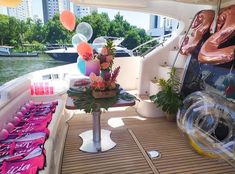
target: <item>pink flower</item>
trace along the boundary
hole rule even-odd
[[[110,63],[113,61],[113,56],[112,55],[108,55],[107,57],[106,55],[106,61]]]
[[[91,72],[93,73],[90,73],[90,77],[89,75],[90,80],[94,82],[96,78],[97,77],[95,73]]]
[[[105,69],[109,68],[110,64],[111,63],[105,62],[101,64],[101,69]]]
[[[96,76],[96,74],[92,72],[91,74],[90,72],[90,76],[89,76],[91,81],[94,82],[102,82],[103,80],[104,79],[100,76]]]
[[[108,55],[108,49],[106,48],[102,48],[101,53],[103,55]]]

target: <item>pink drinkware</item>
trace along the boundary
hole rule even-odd
[[[35,90],[35,95],[39,95],[39,87],[38,83],[35,82],[34,84]]]
[[[35,93],[35,89],[34,85],[31,85],[31,89],[30,87],[31,91],[31,95],[34,95]]]
[[[39,85],[39,92],[40,90],[39,95],[44,95],[44,89],[43,82],[40,82]]]
[[[50,96],[51,95],[55,94],[54,93],[54,86],[50,86],[49,89]]]
[[[49,95],[49,83],[47,81],[45,84],[45,92],[44,90],[45,95]]]

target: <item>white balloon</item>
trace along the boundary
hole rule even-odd
[[[91,38],[93,34],[93,30],[90,24],[89,24],[85,22],[82,22],[78,24],[76,28],[76,33],[81,34],[86,37],[86,38],[88,42]]]
[[[87,38],[83,35],[78,33],[76,34],[72,37],[72,44],[75,48],[79,43],[83,42],[81,41],[87,42]]]

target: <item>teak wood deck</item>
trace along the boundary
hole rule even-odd
[[[69,128],[65,144],[61,174],[81,174],[85,173],[90,174],[94,173],[97,174],[125,174],[123,173],[146,174],[158,173],[165,174],[176,173],[187,174],[191,173],[217,174],[222,173],[231,174],[235,174],[235,169],[227,163],[221,159],[214,159],[201,156],[194,151],[178,129],[176,123],[166,121],[165,118],[144,118],[144,120],[135,118],[138,115],[133,108],[129,108],[123,111],[109,111],[102,114],[101,123],[102,128],[108,129],[112,131],[111,137],[117,144],[117,146],[107,152],[91,154],[80,151],[79,148],[81,146],[82,142],[78,135],[84,131],[92,128],[92,117],[88,114],[77,114],[68,122]],[[154,159],[150,159],[146,152],[150,150],[155,150],[159,151],[161,155],[160,158]],[[111,122],[116,119],[120,120],[120,116],[125,125],[114,128],[108,125],[108,121]]]

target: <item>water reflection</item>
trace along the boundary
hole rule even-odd
[[[4,84],[6,82],[23,75],[31,72],[47,68],[55,67],[58,66],[68,64],[67,62],[57,61],[53,59],[47,55],[39,55],[39,57],[31,57],[33,58],[25,57],[16,58],[14,57],[0,57],[0,85]]]

